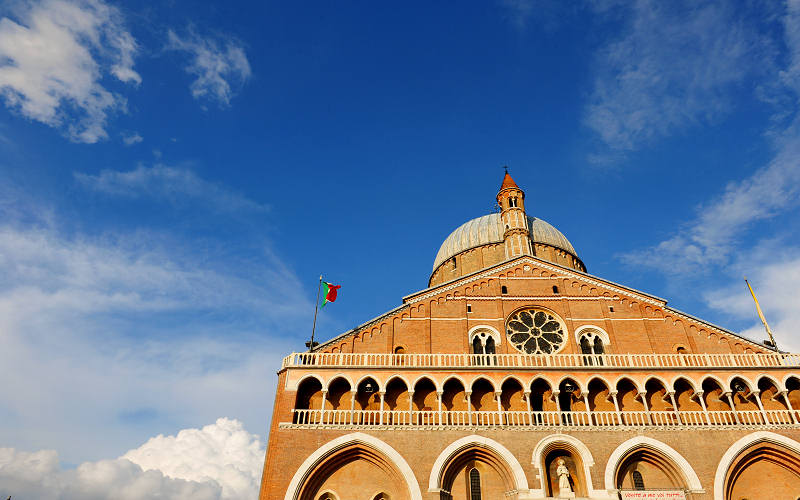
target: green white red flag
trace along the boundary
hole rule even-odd
[[[336,301],[338,289],[342,287],[339,285],[334,285],[330,283],[322,281],[323,293],[323,301],[321,307],[324,307],[327,303]]]

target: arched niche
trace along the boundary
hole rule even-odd
[[[511,500],[528,497],[522,496],[529,492],[528,484],[523,469],[514,455],[501,444],[489,438],[475,435],[470,435],[455,441],[441,452],[434,463],[429,480],[429,492],[439,493],[441,499],[462,498],[469,498],[468,493],[470,485],[470,471],[477,470],[481,485],[481,499],[505,498]]]
[[[365,495],[363,483],[353,481],[353,477],[369,477],[371,490],[388,491],[392,492],[392,500],[422,500],[421,491],[411,468],[402,456],[393,448],[377,438],[361,433],[352,433],[337,438],[320,447],[305,460],[294,474],[283,500],[317,500],[323,493],[335,491],[340,498],[359,498]]]
[[[604,476],[605,488],[609,491],[624,489],[637,489],[634,478],[634,472],[638,472],[643,483],[645,489],[673,489],[699,493],[704,491],[698,477],[689,463],[683,456],[670,446],[662,442],[646,436],[637,436],[622,443],[612,453],[608,460]]]
[[[746,498],[754,500],[758,498],[783,498],[792,499],[800,497],[800,449],[800,443],[785,436],[766,431],[758,431],[741,438],[728,449],[721,459],[716,472],[714,486],[714,500],[722,500]]]
[[[559,496],[557,468],[559,459],[563,459],[569,471],[572,485],[577,497],[605,497],[605,492],[593,488],[591,478],[590,467],[594,466],[594,460],[588,447],[575,437],[564,434],[553,434],[539,441],[533,451],[532,463],[537,470],[540,490],[535,492],[535,497]]]

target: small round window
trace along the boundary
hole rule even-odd
[[[561,319],[551,312],[536,308],[528,308],[517,311],[508,318],[506,325],[506,330],[509,341],[514,347],[523,352],[530,354],[553,353],[559,351],[564,345],[566,341],[566,328]]]

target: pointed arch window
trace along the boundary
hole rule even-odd
[[[470,500],[481,500],[481,491],[480,474],[477,468],[472,468],[469,474],[470,490]]]
[[[600,355],[606,354],[606,349],[604,339],[600,333],[593,329],[589,329],[580,334],[579,341],[581,352],[584,355],[583,360],[585,365],[590,366],[599,366],[603,365],[603,359]]]
[[[637,470],[635,470],[631,473],[635,491],[636,490],[644,490],[645,488],[642,473]]]

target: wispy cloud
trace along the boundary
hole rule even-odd
[[[750,320],[750,325],[742,333],[750,338],[762,340],[768,338],[763,326],[759,321],[754,304],[741,277],[745,273],[754,287],[762,307],[780,348],[792,352],[800,352],[800,295],[796,294],[797,286],[800,281],[800,248],[786,247],[782,243],[767,245],[748,253],[748,258],[739,260],[732,267],[741,275],[734,278],[733,282],[705,292],[704,299],[709,307],[741,320]]]
[[[499,4],[505,13],[508,20],[515,26],[520,29],[526,28],[531,20],[535,18],[537,29],[544,29],[548,31],[554,30],[564,19],[565,12],[568,12],[570,7],[577,7],[577,5],[569,5],[564,2],[560,2],[556,0],[499,0]]]
[[[710,265],[725,264],[738,243],[737,239],[756,223],[793,209],[800,205],[800,118],[797,112],[800,95],[800,81],[796,78],[800,72],[800,2],[790,2],[783,19],[785,41],[789,51],[788,61],[775,82],[769,82],[773,95],[781,94],[777,102],[791,102],[791,106],[776,111],[776,122],[771,129],[765,131],[774,143],[775,154],[767,164],[743,180],[730,183],[723,192],[698,208],[696,217],[682,226],[678,232],[656,245],[622,256],[625,261],[632,264],[654,268],[671,275],[693,273]],[[783,128],[777,124],[789,122]],[[776,64],[766,60],[764,65]]]
[[[172,167],[160,164],[150,167],[140,166],[130,171],[103,170],[97,175],[74,173],[75,179],[86,188],[104,194],[131,198],[148,197],[176,202],[188,199],[192,199],[220,211],[230,212],[242,210],[259,211],[267,211],[268,207],[220,185],[204,180],[189,169]]]
[[[309,303],[295,274],[268,249],[237,256],[205,243],[198,250],[196,241],[139,231],[128,233],[110,231],[98,236],[71,232],[50,209],[37,218],[34,205],[12,200],[11,207],[33,206],[34,210],[3,210],[0,227],[0,363],[4,368],[4,383],[0,385],[0,444],[31,450],[53,447],[65,453],[68,463],[113,456],[152,435],[153,429],[173,429],[219,418],[220,407],[252,428],[263,430],[270,403],[267,394],[254,404],[252,394],[263,393],[265,381],[271,380],[281,352],[290,351],[291,331],[308,317]],[[135,420],[147,414],[147,426],[138,427]]]
[[[247,433],[239,421],[221,418],[214,423],[199,429],[184,429],[174,436],[159,435],[119,458],[83,463],[73,470],[60,468],[57,451],[49,450],[26,452],[10,448],[0,448],[0,481],[3,485],[3,493],[16,498],[57,498],[65,500],[160,499],[166,498],[178,500],[242,500],[255,498],[258,493],[258,483],[264,450],[257,435]]]
[[[131,146],[143,142],[143,137],[139,134],[135,132],[122,135],[122,139],[123,143],[127,146]]]
[[[35,2],[16,4],[19,8],[15,20],[8,17],[0,18],[0,91],[8,106],[26,117],[63,130],[72,141],[91,143],[107,138],[106,123],[109,113],[125,109],[125,99],[107,89],[99,82],[108,73],[124,83],[139,84],[142,77],[132,68],[138,45],[125,26],[120,10],[99,0],[43,0]]]
[[[235,93],[234,89],[241,87],[251,76],[251,69],[243,47],[231,38],[219,40],[208,36],[202,36],[196,33],[193,29],[189,29],[186,35],[182,36],[171,30],[168,33],[168,39],[167,50],[172,50],[184,52],[189,56],[190,62],[185,68],[187,72],[195,78],[190,87],[191,93],[195,99],[203,99],[216,100],[219,104],[227,106]]]
[[[653,0],[637,0],[618,9],[611,9],[606,1],[593,4],[599,12],[623,12],[622,21],[625,26],[622,36],[601,49],[595,65],[596,76],[584,119],[587,126],[596,132],[615,157],[621,152],[633,150],[656,138],[665,136],[685,127],[704,122],[709,123],[730,112],[732,105],[732,92],[749,77],[767,72],[773,58],[771,43],[749,20],[748,11],[733,3],[721,2],[660,2]],[[595,154],[594,159],[606,158],[606,154]]]

